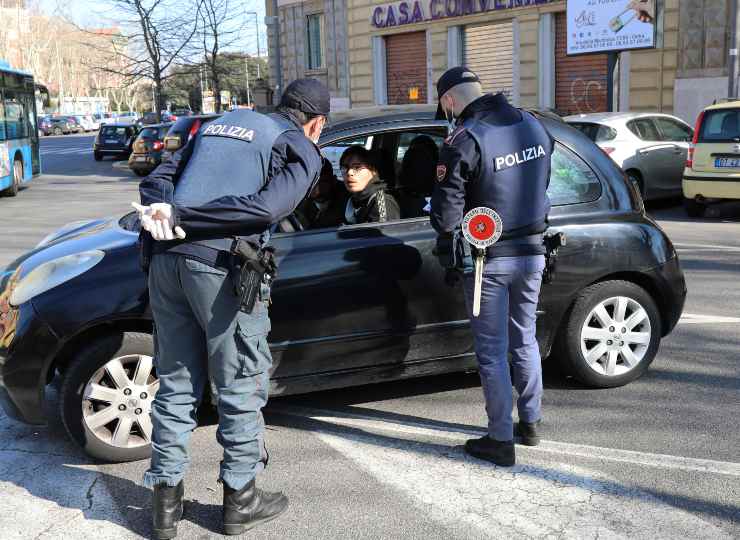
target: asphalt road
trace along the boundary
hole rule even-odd
[[[266,411],[270,466],[260,477],[262,487],[284,490],[293,502],[287,515],[244,536],[263,539],[426,538],[740,538],[740,332],[740,208],[727,204],[703,220],[688,219],[674,203],[650,206],[649,210],[677,245],[690,290],[683,320],[664,342],[648,374],[625,387],[607,390],[584,389],[546,363],[544,443],[538,448],[517,447],[518,466],[503,470],[466,456],[460,446],[468,437],[482,433],[486,415],[477,375],[446,376],[275,399]],[[2,538],[140,538],[149,536],[149,492],[138,485],[147,463],[93,464],[66,438],[56,412],[55,389],[50,386],[48,407],[52,420],[48,429],[33,429],[0,416],[0,529]],[[44,173],[14,199],[0,199],[3,226],[0,244],[0,266],[30,248],[58,226],[79,219],[123,214],[136,196],[137,177],[109,161],[93,162],[90,136],[68,136],[42,139]],[[192,435],[192,466],[186,481],[186,516],[180,527],[180,538],[220,538],[220,485],[216,483],[220,450],[215,440],[215,426],[203,426]]]

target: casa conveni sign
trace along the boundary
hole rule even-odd
[[[375,7],[371,17],[371,24],[376,28],[394,27],[417,23],[475,14],[547,4],[557,0],[414,0],[397,2]]]

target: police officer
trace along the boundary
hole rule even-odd
[[[472,313],[474,279],[470,272],[464,273],[464,285],[488,416],[488,436],[467,441],[464,449],[470,454],[502,466],[515,465],[512,414],[513,397],[508,353],[512,358],[511,373],[519,396],[517,406],[519,415],[518,434],[525,445],[538,445],[537,425],[540,421],[542,388],[541,361],[535,334],[536,310],[545,262],[543,240],[549,206],[547,194],[553,140],[538,120],[528,113],[511,106],[503,94],[483,94],[479,78],[468,68],[456,67],[444,72],[437,85],[439,99],[438,118],[445,118],[456,126],[443,144],[437,169],[437,181],[431,201],[431,223],[439,234],[437,251],[441,263],[449,269],[447,278],[456,276],[471,249],[461,235],[461,224],[467,212],[479,206],[494,210],[502,219],[503,233],[498,242],[487,248],[485,256],[480,314],[477,318]]]
[[[152,464],[144,476],[144,485],[153,488],[153,526],[156,539],[175,538],[183,509],[184,476],[188,463],[188,442],[196,424],[196,412],[209,379],[219,412],[217,439],[223,448],[219,479],[223,486],[223,514],[225,534],[239,534],[284,512],[289,502],[283,493],[268,493],[255,488],[255,477],[269,460],[263,443],[264,423],[261,411],[267,400],[272,360],[266,338],[271,326],[267,311],[269,287],[265,282],[251,312],[242,309],[234,287],[234,257],[230,252],[236,234],[258,249],[264,248],[271,225],[290,214],[312,188],[319,176],[322,160],[316,144],[329,112],[330,99],[327,87],[313,79],[299,79],[286,88],[276,114],[266,116],[245,108],[230,112],[201,128],[189,142],[140,184],[141,205],[143,257],[148,261],[150,302],[155,324],[155,363],[160,385],[152,407]]]

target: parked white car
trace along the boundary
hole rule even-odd
[[[693,128],[678,118],[667,114],[626,112],[624,113],[598,113],[567,116],[563,120],[581,131],[590,138],[619,165],[642,195],[645,200],[682,196],[682,178],[688,151],[693,135]]]
[[[78,122],[85,132],[96,131],[99,127],[99,123],[96,123],[92,117],[88,115],[75,115],[75,118]]]

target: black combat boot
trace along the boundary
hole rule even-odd
[[[537,422],[530,423],[519,421],[515,429],[515,435],[519,437],[522,444],[529,446],[536,446],[540,444],[540,438],[537,431],[538,426],[541,424],[541,420],[535,421]]]
[[[184,483],[181,480],[177,486],[171,487],[164,484],[155,485],[153,491],[153,526],[154,536],[156,540],[169,540],[175,538],[177,534],[177,522],[182,518],[183,510]]]
[[[287,497],[282,493],[274,493],[266,492],[256,488],[254,479],[239,491],[230,488],[224,481],[223,486],[223,518],[225,535],[238,535],[260,524],[271,520],[277,517],[287,509],[289,502]]]
[[[466,442],[464,448],[467,453],[477,458],[489,461],[497,465],[505,467],[513,466],[515,463],[515,449],[513,440],[503,442],[492,439],[487,436],[477,439],[471,439]]]

